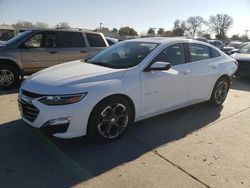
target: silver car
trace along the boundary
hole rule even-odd
[[[24,75],[30,74],[45,68],[62,63],[79,59],[85,58],[93,55],[104,48],[108,47],[109,45],[104,36],[100,33],[94,32],[89,30],[51,29],[37,29],[35,30],[27,30],[10,40],[6,43],[0,45],[0,88],[11,88],[15,86]]]

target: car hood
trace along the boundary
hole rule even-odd
[[[235,53],[230,56],[232,57],[238,61],[250,61],[250,54]]]
[[[27,90],[31,92],[43,94],[59,94],[57,93],[63,94],[76,92],[75,93],[82,91],[83,88],[101,81],[116,79],[120,77],[125,73],[125,69],[114,69],[82,62],[81,60],[71,62],[62,64],[45,69],[34,74],[25,80],[22,85],[21,89]]]

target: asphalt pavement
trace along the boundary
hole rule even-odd
[[[0,91],[0,187],[106,187],[174,187],[233,187],[250,187],[250,87],[250,80],[236,78],[224,104],[220,107],[213,107],[206,103],[198,104],[135,123],[120,140],[110,143],[101,143],[92,141],[85,137],[68,140],[57,139],[44,134],[38,130],[30,127],[21,121],[17,105],[17,90],[7,91]]]

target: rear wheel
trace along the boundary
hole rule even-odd
[[[113,141],[119,139],[125,132],[130,124],[132,123],[133,119],[133,110],[131,106],[127,100],[125,98],[121,97],[113,97],[105,99],[98,104],[96,106],[91,113],[88,125],[88,134],[93,138],[105,141]]]
[[[18,71],[14,66],[6,64],[2,64],[4,65],[0,65],[0,88],[5,89],[10,89],[14,87],[18,84],[19,80],[19,76],[20,78]]]
[[[217,81],[214,87],[211,98],[210,99],[211,104],[215,105],[216,106],[221,105],[225,100],[227,96],[228,92],[230,88],[230,80],[228,78],[224,77],[223,77],[218,80]]]

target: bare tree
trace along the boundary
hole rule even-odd
[[[191,16],[193,17],[189,17],[186,22],[188,24],[186,24],[187,26],[186,27],[190,33],[190,35],[194,37],[201,29],[204,23],[206,23],[204,19],[202,17],[198,16]]]
[[[40,28],[48,28],[48,24],[46,23],[40,22],[36,22],[35,27]]]
[[[173,31],[172,32],[174,36],[183,36],[185,32],[184,24],[185,26],[184,22],[180,21],[182,20],[177,19],[176,21],[175,19]]]
[[[211,16],[209,20],[209,25],[210,29],[216,33],[216,37],[219,39],[226,39],[226,34],[228,30],[229,30],[233,23],[233,18],[226,14],[218,14],[215,16]]]
[[[29,28],[34,28],[35,27],[31,22],[25,21],[18,21],[17,23],[13,24],[13,27],[18,28],[28,29]]]
[[[70,28],[70,26],[68,22],[59,22],[56,26],[56,28],[61,28],[66,29]]]

